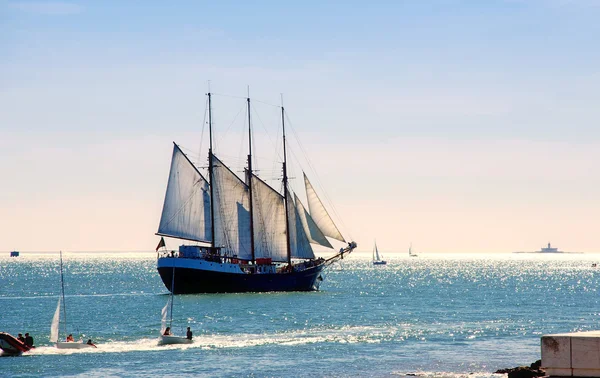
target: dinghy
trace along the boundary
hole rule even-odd
[[[172,324],[173,304],[173,298],[175,275],[175,268],[173,267],[171,287],[172,289],[169,296],[167,303],[163,308],[161,312],[162,317],[161,324],[161,334],[159,340],[158,345],[183,344],[191,344],[193,340],[186,337],[172,335],[170,332]],[[167,311],[170,315],[169,325],[167,328]]]
[[[61,349],[75,349],[96,348],[96,346],[90,342],[86,343],[81,340],[78,342],[72,341],[58,342],[59,335],[59,331],[61,320],[61,298],[62,300],[63,318],[63,322],[65,333],[68,334],[67,330],[66,303],[65,299],[64,280],[63,272],[62,251],[60,253],[61,290],[61,296],[59,296],[57,305],[54,316],[52,320],[50,336],[50,342],[55,343],[56,348]]]

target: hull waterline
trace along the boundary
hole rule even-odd
[[[166,288],[171,291],[173,275],[173,263],[180,263],[175,266],[174,294],[213,293],[262,292],[283,291],[317,291],[322,279],[321,274],[324,268],[324,264],[311,267],[303,270],[284,273],[250,273],[236,272],[236,265],[230,264],[215,264],[213,268],[201,266],[192,266],[195,264],[184,264],[186,259],[159,259],[158,271]]]

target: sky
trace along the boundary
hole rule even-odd
[[[600,32],[600,0],[382,1],[256,1],[176,1],[0,1],[0,251],[103,251],[152,250],[158,242],[157,231],[174,140],[201,163],[206,160],[206,91],[213,91],[216,152],[241,167],[246,151],[243,106],[249,89],[257,116],[253,116],[257,161],[265,178],[274,177],[279,166],[263,162],[272,146],[277,146],[278,110],[282,93],[292,136],[301,142],[291,150],[292,156],[306,154],[322,195],[330,199],[343,234],[359,243],[359,250],[370,251],[376,238],[380,252],[406,252],[411,242],[415,252],[460,252],[489,253],[537,250],[550,241],[564,251],[599,252],[600,184],[600,50],[596,47]],[[303,176],[294,170],[292,181],[297,182]]]

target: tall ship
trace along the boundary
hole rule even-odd
[[[207,178],[182,150],[178,144],[174,143],[170,170],[161,218],[157,234],[161,237],[158,247],[157,269],[166,288],[175,294],[229,292],[318,291],[326,267],[343,258],[357,248],[357,243],[344,239],[305,173],[303,177],[308,209],[289,185],[287,163],[285,124],[285,109],[281,105],[281,119],[283,154],[281,169],[281,191],[272,187],[253,170],[251,109],[249,96],[247,100],[248,124],[248,153],[243,177],[238,177],[213,151],[212,96],[208,93],[208,118],[209,138]],[[165,246],[164,236],[186,241],[175,251],[168,251]],[[315,257],[313,245],[319,245],[335,252],[330,258]],[[332,243],[340,243],[341,249],[334,248]]]

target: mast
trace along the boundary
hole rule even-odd
[[[173,264],[172,277],[171,288],[171,292],[170,297],[171,295],[170,302],[170,317],[169,328],[173,327],[172,326],[172,321],[173,307],[173,303],[174,285],[175,267]]]
[[[61,280],[61,284],[63,303],[63,309],[64,323],[65,323],[64,327],[66,334],[67,332],[67,326],[66,307],[65,294],[64,285],[63,268],[62,255],[62,251],[60,251],[60,264]]]
[[[215,241],[216,237],[215,232],[214,206],[213,183],[214,183],[213,166],[213,160],[212,149],[213,145],[212,132],[212,123],[211,100],[210,88],[208,94],[208,103],[209,125],[209,174],[210,202],[211,228],[211,236],[212,234],[211,242],[211,246],[214,250],[215,246]]]
[[[281,108],[282,122],[283,146],[283,176],[284,198],[285,211],[286,229],[286,241],[287,257],[288,263],[291,267],[292,262],[291,261],[290,232],[289,231],[289,215],[288,206],[289,208],[288,199],[288,180],[286,162],[286,148],[285,125],[285,116],[283,104],[283,97],[282,99],[282,104]]]
[[[252,140],[251,117],[251,110],[249,93],[249,89],[248,87],[247,108],[248,116],[249,144],[248,163],[247,178],[249,193],[249,206],[250,224],[251,246],[251,254],[252,264],[255,264],[255,254],[254,231],[253,204],[252,181]]]

